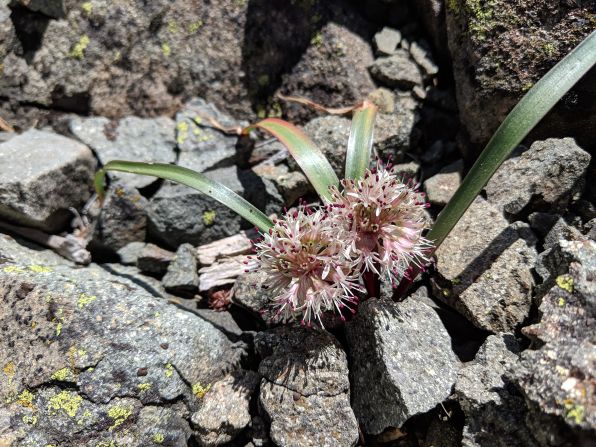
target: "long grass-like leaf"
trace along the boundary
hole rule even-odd
[[[339,184],[339,179],[326,158],[321,151],[304,132],[288,122],[275,118],[268,118],[249,127],[252,128],[260,128],[271,134],[279,140],[285,146],[296,161],[316,191],[322,199],[331,200],[331,195],[329,189],[330,186]]]
[[[435,249],[442,243],[476,197],[502,163],[538,123],[551,109],[596,62],[596,31],[594,31],[533,86],[507,116],[490,140],[450,201],[439,215],[435,224],[427,236],[435,244]],[[395,293],[398,297],[406,291],[410,281],[404,279]],[[419,269],[414,269],[411,279],[417,275]]]
[[[346,159],[345,177],[349,179],[356,179],[361,178],[364,174],[365,170],[369,167],[373,142],[373,136],[374,124],[377,108],[374,104],[365,101],[362,107],[355,110],[353,116],[347,150]]]
[[[105,194],[104,187],[104,179],[106,171],[118,171],[136,174],[152,176],[172,181],[189,186],[220,202],[257,227],[262,231],[266,231],[273,226],[271,220],[263,213],[243,198],[225,186],[209,178],[202,174],[186,168],[169,164],[155,163],[147,163],[115,160],[109,162],[96,174],[95,185],[98,195],[102,200]]]

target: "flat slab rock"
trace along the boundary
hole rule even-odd
[[[271,421],[270,437],[275,444],[282,447],[291,446],[355,446],[358,439],[358,426],[350,404],[349,392],[350,388],[346,355],[337,341],[328,333],[297,327],[286,326],[258,334],[255,339],[255,348],[263,359],[259,367],[259,372],[263,377],[260,387],[259,403],[265,418]]]
[[[68,207],[78,208],[90,197],[92,189],[92,181],[96,166],[96,162],[90,149],[77,141],[49,132],[31,129],[0,144],[0,217],[6,218],[14,222],[52,232],[62,229],[71,217]]]
[[[537,254],[532,244],[534,236],[524,224],[509,224],[500,211],[478,196],[436,252],[437,270],[443,280],[447,280],[451,284],[441,288],[436,295],[464,315],[477,327],[494,332],[511,332],[529,316],[531,304],[531,293],[534,282],[532,272]]]
[[[371,299],[360,304],[358,314],[347,326],[347,339],[352,367],[350,371],[353,387],[353,408],[364,432],[377,435],[389,427],[400,427],[411,417],[428,411],[448,398],[455,382],[459,361],[451,349],[451,340],[437,313],[428,305],[416,299],[411,298],[399,303],[387,300]]]
[[[47,256],[20,246],[7,236],[0,236],[0,332],[1,369],[0,374],[0,431],[4,439],[17,445],[110,445],[114,443],[140,447],[162,443],[166,445],[186,445],[193,432],[188,420],[191,413],[199,410],[209,397],[200,391],[221,380],[229,372],[237,368],[244,349],[242,344],[234,344],[221,332],[205,320],[153,296],[132,281],[113,275],[95,265],[82,269],[75,269],[56,256]]]

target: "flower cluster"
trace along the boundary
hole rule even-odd
[[[361,180],[342,180],[343,190],[333,187],[331,201],[316,209],[303,205],[287,213],[283,219],[275,221],[273,228],[255,245],[259,266],[269,274],[269,284],[276,296],[273,304],[276,309],[275,318],[282,321],[301,319],[303,324],[310,325],[314,322],[322,325],[321,314],[328,311],[337,312],[343,319],[342,310],[346,308],[354,312],[360,296],[364,292],[362,276],[366,271],[390,280],[394,285],[406,274],[409,264],[423,265],[429,262],[425,254],[432,245],[421,235],[427,224],[424,195],[417,191],[417,185],[402,183],[394,169],[378,167],[366,172]]]

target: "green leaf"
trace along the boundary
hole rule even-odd
[[[136,174],[153,176],[183,184],[199,191],[218,201],[229,208],[264,232],[274,225],[267,216],[243,198],[225,186],[209,178],[202,174],[183,167],[168,164],[135,162],[114,160],[107,163],[96,175],[94,184],[101,201],[105,195],[104,186],[104,179],[106,171],[118,171]]]
[[[536,125],[562,97],[596,62],[596,30],[556,65],[530,89],[504,120],[491,139],[448,204],[439,215],[434,226],[427,236],[438,248],[498,168]]]
[[[326,158],[318,147],[299,129],[293,125],[280,119],[274,118],[268,118],[257,123],[249,127],[249,129],[254,127],[262,129],[273,135],[287,148],[311,183],[321,198],[331,200],[331,195],[329,189],[330,186],[339,184],[339,180],[333,169]]]
[[[346,157],[346,162],[345,177],[349,179],[356,179],[361,178],[364,174],[365,170],[369,167],[373,142],[373,136],[374,124],[377,108],[374,104],[365,101],[362,107],[355,110],[352,121]]]

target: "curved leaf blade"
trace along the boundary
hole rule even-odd
[[[348,144],[346,157],[345,178],[356,180],[364,175],[365,170],[369,168],[373,142],[374,125],[377,109],[375,105],[369,102],[365,101],[362,106],[354,111]]]
[[[106,171],[117,171],[157,177],[186,185],[218,201],[229,208],[264,232],[273,226],[271,220],[263,213],[243,198],[225,186],[205,176],[205,175],[183,167],[168,164],[156,163],[147,163],[115,160],[109,162],[96,174],[94,183],[99,197],[103,200],[104,194],[104,179]]]
[[[259,128],[269,133],[279,140],[288,150],[294,158],[317,192],[322,199],[330,200],[332,198],[328,187],[340,184],[336,174],[326,158],[321,151],[304,132],[288,122],[275,118],[269,118],[256,123],[248,128]]]

